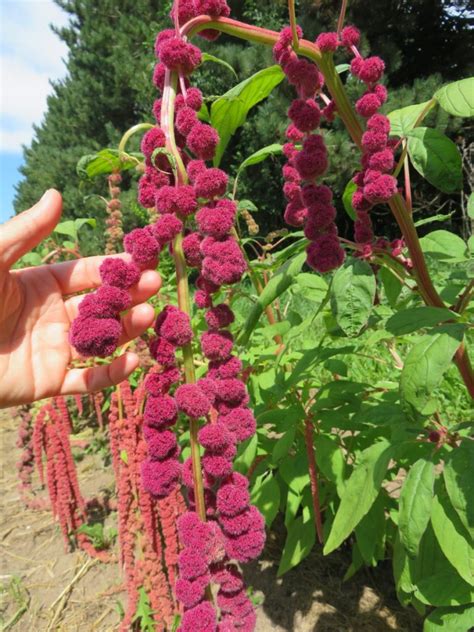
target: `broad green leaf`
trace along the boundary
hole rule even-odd
[[[258,434],[255,434],[254,436],[242,444],[239,448],[238,454],[234,462],[235,468],[238,471],[246,475],[249,469],[253,463],[255,459],[257,453],[258,443]]]
[[[369,565],[375,566],[377,562],[383,555],[385,540],[385,533],[386,525],[384,501],[384,496],[380,493],[369,511],[355,528],[356,539],[359,550],[365,563]]]
[[[387,299],[391,307],[395,306],[402,289],[402,283],[389,269],[385,267],[381,267],[379,273]]]
[[[346,463],[340,446],[336,437],[332,437],[324,434],[316,434],[314,439],[316,463],[324,476],[330,481],[335,483],[339,497],[342,495],[344,488],[344,483],[346,467]]]
[[[336,71],[339,75],[340,74],[350,69],[350,64],[344,63],[336,65]]]
[[[356,466],[347,482],[327,541],[323,551],[326,556],[336,549],[351,533],[370,509],[378,495],[392,454],[392,449],[388,442],[384,439],[371,446],[362,452],[360,460]]]
[[[301,451],[295,456],[286,456],[281,462],[279,468],[279,474],[293,492],[298,495],[301,495],[306,486],[310,483],[308,468],[308,463],[306,453],[307,452]]]
[[[416,104],[395,110],[389,113],[388,116],[391,126],[390,134],[401,137],[404,136],[413,129],[416,122],[424,110],[429,105],[429,100],[420,104]]]
[[[131,153],[127,154],[114,149],[107,148],[96,153],[84,156],[80,159],[77,165],[76,170],[79,176],[85,178],[93,178],[100,175],[104,175],[119,171],[124,171],[134,168],[137,164],[143,160],[143,156],[139,153]],[[150,125],[150,128],[154,126]]]
[[[275,464],[287,455],[294,441],[296,430],[296,426],[291,426],[280,439],[276,442],[272,452],[272,462]]]
[[[456,319],[457,315],[446,308],[430,307],[424,306],[422,307],[408,308],[394,314],[386,323],[386,329],[391,333],[396,336],[408,334],[423,328],[431,327],[443,321]]]
[[[462,161],[461,156],[454,142],[433,128],[420,127],[407,132],[408,142],[408,152],[414,167],[425,179],[440,190],[446,193],[458,192],[462,187]]]
[[[474,549],[473,542],[468,533],[464,528],[457,514],[449,501],[448,496],[440,491],[440,494],[435,495],[432,506],[431,519],[432,526],[440,547],[446,557],[462,578],[472,586],[474,586]]]
[[[354,220],[356,219],[356,213],[354,208],[352,204],[353,195],[357,189],[357,186],[353,180],[351,179],[347,184],[343,193],[342,200],[344,208],[351,219]]]
[[[471,193],[468,199],[468,206],[467,210],[468,212],[468,216],[472,219],[474,219],[474,193]]]
[[[42,259],[39,253],[33,252],[29,252],[24,255],[18,262],[22,267],[29,266],[37,266],[42,264]]]
[[[74,220],[66,220],[68,221],[61,222],[54,227],[54,232],[66,235],[72,238],[76,243],[78,237],[77,232],[77,228]]]
[[[254,212],[258,212],[258,208],[257,207],[252,201],[245,199],[243,200],[239,200],[238,205],[238,209],[239,211],[244,210],[254,213]]]
[[[462,80],[447,84],[441,88],[435,93],[434,97],[443,109],[454,116],[465,117],[469,117],[474,116],[474,78],[470,77]]]
[[[474,605],[468,605],[461,607],[447,608],[438,608],[431,612],[424,622],[423,628],[423,632],[470,632],[474,623]]]
[[[420,243],[424,252],[433,256],[441,261],[448,261],[454,259],[466,259],[466,245],[462,238],[455,234],[445,230],[432,231],[432,232],[420,239]]]
[[[430,519],[435,475],[434,464],[424,459],[419,459],[410,469],[403,485],[400,497],[400,504],[398,524],[401,542],[412,557],[418,554],[419,545]]]
[[[414,593],[417,598],[424,604],[436,606],[454,606],[468,604],[474,602],[474,588],[466,582],[456,573],[455,569],[451,566],[450,568],[422,578],[417,581]]]
[[[278,155],[282,153],[283,147],[281,144],[275,144],[269,145],[255,152],[246,158],[241,164],[238,169],[237,176],[245,169],[250,166],[258,164],[263,161],[268,157],[272,155]]]
[[[206,52],[202,52],[202,61],[203,63],[208,62],[212,62],[223,66],[232,72],[236,79],[238,79],[238,76],[234,68],[228,62]]]
[[[331,307],[338,324],[346,335],[354,337],[358,335],[363,327],[367,322],[373,307],[376,287],[376,280],[371,266],[366,262],[359,259],[350,259],[334,274],[331,290]]]
[[[288,391],[302,380],[311,378],[315,366],[325,361],[329,358],[339,354],[349,353],[353,351],[353,347],[346,346],[346,347],[335,348],[318,346],[314,348],[306,350],[301,358],[297,362],[286,380],[284,384],[285,390]]]
[[[97,223],[95,218],[79,218],[74,221],[77,232],[79,232],[83,226],[87,225],[91,227],[92,228],[96,228]]]
[[[257,478],[251,492],[251,501],[261,512],[265,519],[266,526],[269,528],[273,522],[278,512],[280,504],[280,487],[275,479],[273,475],[264,474]]]
[[[315,542],[315,525],[313,520],[310,516],[305,522],[302,516],[293,521],[288,528],[288,533],[277,574],[278,578],[286,572],[300,563],[310,552]]]
[[[456,511],[462,523],[474,541],[474,486],[472,469],[474,464],[474,443],[467,439],[462,442],[461,445],[453,450],[446,459],[443,475],[447,491],[452,505]]]
[[[419,342],[412,347],[405,361],[400,380],[400,393],[403,407],[406,412],[415,416],[419,413],[423,414],[425,407],[430,400],[433,391],[440,383],[445,372],[451,364],[452,359],[463,338],[464,329],[462,325],[453,324],[438,328],[424,335]]]
[[[306,253],[300,253],[287,261],[272,277],[266,285],[263,291],[250,311],[238,341],[242,345],[246,345],[252,332],[257,324],[259,319],[265,308],[286,290],[287,290],[294,281],[296,276],[300,271],[306,259]]]
[[[220,139],[213,165],[218,166],[227,145],[232,135],[245,121],[248,113],[253,107],[266,98],[283,79],[284,74],[280,66],[272,66],[258,72],[249,78],[237,85],[213,102],[211,109],[211,124],[218,131]]]

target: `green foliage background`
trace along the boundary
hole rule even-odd
[[[150,80],[153,67],[153,43],[156,32],[168,24],[169,3],[158,0],[55,0],[70,16],[69,26],[55,30],[69,48],[67,79],[55,83],[43,123],[35,128],[35,136],[31,146],[24,148],[23,178],[18,186],[14,209],[18,212],[32,205],[48,187],[56,187],[64,196],[64,218],[96,217],[99,228],[83,247],[84,254],[101,251],[100,235],[105,213],[103,202],[90,194],[106,194],[106,181],[83,182],[77,176],[76,165],[81,156],[107,146],[116,146],[123,132],[137,122],[152,121],[151,110],[155,92]],[[422,0],[403,2],[385,0],[375,3],[355,0],[350,3],[347,22],[357,24],[363,33],[363,51],[382,55],[387,64],[387,82],[391,92],[386,111],[411,103],[425,101],[447,80],[467,76],[472,69],[466,52],[473,37],[471,3],[466,1]],[[222,165],[233,174],[244,158],[265,145],[283,140],[285,113],[292,93],[284,84],[254,111],[228,148]],[[281,226],[282,209],[280,159],[276,158],[248,169],[241,179],[239,195],[258,202],[259,212],[257,219],[263,233]],[[200,42],[202,48],[231,63],[241,80],[273,62],[268,49],[222,37],[217,43]],[[329,179],[338,201],[359,159],[340,124],[336,123],[331,134],[331,173]],[[233,17],[278,30],[287,22],[287,3],[280,0],[244,0],[231,2]],[[297,7],[306,36],[313,39],[321,30],[335,28],[339,3],[328,0],[299,0]],[[205,63],[194,77],[208,98],[224,92],[237,81],[225,67]],[[124,189],[131,191],[124,196],[125,231],[144,220],[135,202],[136,174],[126,176]],[[461,140],[469,133],[460,120],[450,118],[439,109],[427,123]],[[444,211],[454,210],[450,228],[461,232],[458,199],[442,194],[437,205],[446,204]],[[415,200],[419,207],[429,207],[430,199],[425,186],[415,178]],[[351,236],[352,227],[340,202],[339,229],[344,236]],[[378,232],[394,237],[392,224],[385,213],[378,217]]]

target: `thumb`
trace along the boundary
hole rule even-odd
[[[60,219],[62,208],[62,199],[60,193],[53,189],[49,189],[33,207],[23,212],[0,226],[0,267],[8,268],[22,256],[37,245],[50,234]]]

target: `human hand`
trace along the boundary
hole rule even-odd
[[[11,406],[61,394],[65,395],[100,390],[123,381],[138,365],[138,357],[132,353],[125,353],[108,364],[82,369],[69,368],[70,362],[78,356],[69,342],[68,332],[83,296],[68,296],[100,285],[99,266],[105,257],[92,257],[60,263],[16,270],[9,270],[14,263],[50,234],[60,219],[62,208],[62,198],[56,190],[48,190],[36,205],[0,226],[0,407]],[[120,345],[140,335],[152,324],[154,317],[153,307],[143,302],[159,290],[162,280],[157,272],[149,270],[143,273],[137,285],[131,289],[132,307],[123,317],[123,335]]]

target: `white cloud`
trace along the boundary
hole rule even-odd
[[[0,0],[0,100],[2,119],[0,127],[0,145],[3,151],[19,151],[21,144],[30,143],[33,133],[32,124],[39,124],[46,109],[46,97],[52,90],[49,80],[63,77],[66,71],[62,58],[66,57],[67,48],[49,28],[50,23],[60,26],[67,23],[67,15],[50,0]]]

